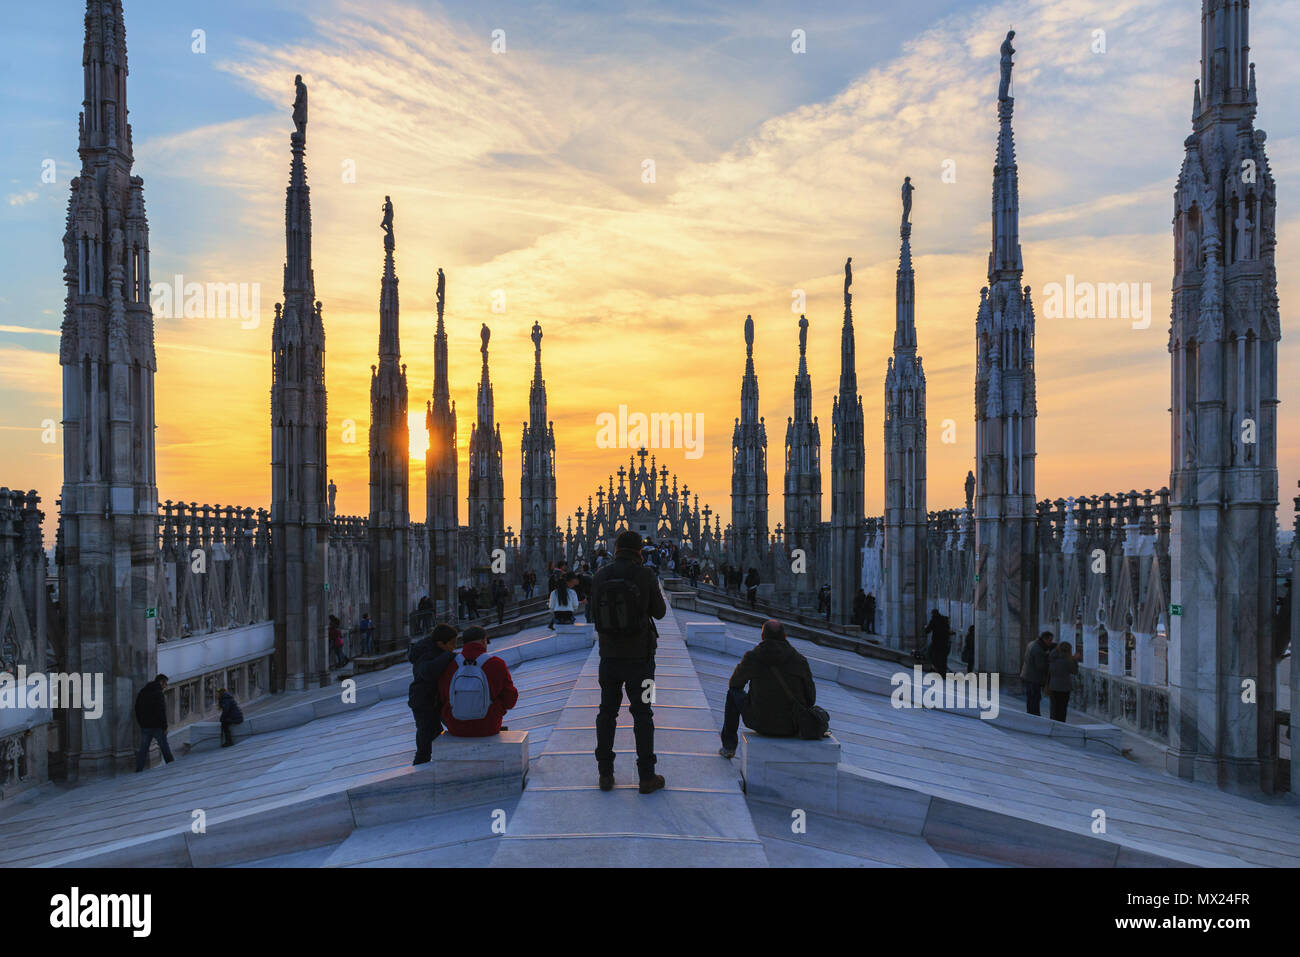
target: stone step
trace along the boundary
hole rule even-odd
[[[564,866],[668,867],[687,866],[768,866],[733,764],[718,755],[718,730],[681,637],[672,610],[660,623],[654,709],[657,770],[667,779],[666,789],[644,796],[636,789],[635,749],[630,714],[624,701],[615,738],[617,787],[610,793],[598,790],[594,725],[598,702],[599,651],[594,647],[542,754],[533,762],[525,790],[492,859],[493,866],[549,867]]]

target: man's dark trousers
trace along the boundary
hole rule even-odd
[[[645,682],[653,682],[655,667],[654,659],[630,659],[602,658],[599,667],[599,681],[601,692],[601,701],[596,723],[597,744],[595,754],[600,775],[612,775],[615,757],[614,744],[617,717],[625,687],[632,716],[639,777],[645,779],[655,775],[655,766],[653,713],[649,700],[653,685]]]
[[[729,751],[735,751],[738,745],[738,734],[739,724],[743,717],[748,727],[750,712],[750,696],[744,689],[729,688],[726,699],[721,737],[722,746]]]
[[[416,751],[413,766],[431,761],[431,749],[433,743],[443,730],[439,713],[435,710],[423,710],[413,710],[416,727]]]
[[[152,741],[157,740],[165,763],[171,763],[174,759],[169,746],[166,729],[162,728],[141,728],[141,745],[137,755],[136,772],[144,770],[148,763],[150,746]]]
[[[1043,688],[1041,684],[1029,682],[1025,682],[1025,689],[1027,706],[1026,710],[1028,714],[1041,716],[1040,711],[1040,705]]]

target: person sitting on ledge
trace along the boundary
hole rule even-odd
[[[408,703],[416,723],[416,750],[413,765],[430,762],[432,744],[442,732],[441,715],[438,693],[439,680],[443,672],[453,659],[459,638],[455,627],[447,623],[439,623],[430,635],[412,644],[407,655],[413,669],[413,679],[408,690]]]
[[[793,711],[792,696],[807,708],[816,703],[816,689],[807,659],[789,644],[783,624],[775,620],[768,620],[762,625],[760,645],[745,654],[731,676],[726,701],[719,754],[729,759],[734,756],[738,743],[739,722],[743,719],[746,727],[760,734],[777,737],[792,737],[799,734]]]
[[[244,717],[232,693],[227,688],[222,688],[217,691],[218,705],[220,709],[221,741],[221,747],[233,746],[234,742],[231,726],[243,723]]]
[[[457,737],[483,737],[495,735],[505,729],[502,724],[503,716],[518,702],[518,693],[505,662],[497,657],[487,657],[488,635],[482,626],[470,626],[460,635],[465,644],[442,673],[439,683],[439,699],[442,703],[442,719],[448,733]]]

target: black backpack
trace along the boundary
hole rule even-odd
[[[608,641],[630,641],[642,635],[643,620],[646,616],[642,606],[639,587],[629,579],[610,577],[602,582],[593,612],[593,619],[597,632]]]
[[[808,706],[799,701],[789,689],[778,667],[769,664],[768,668],[777,681],[790,703],[797,732],[799,737],[806,740],[819,740],[827,735],[829,730],[829,713],[818,705]]]

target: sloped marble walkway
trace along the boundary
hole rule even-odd
[[[595,758],[595,720],[599,703],[599,651],[593,648],[543,753],[531,763],[528,783],[491,863],[495,866],[621,866],[625,867],[692,866],[763,867],[768,863],[742,791],[737,768],[718,754],[718,729],[671,609],[659,625],[654,711],[657,770],[666,778],[667,788],[647,796],[638,792],[631,716],[624,702],[616,732],[616,788],[611,792],[599,791]]]

